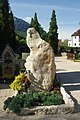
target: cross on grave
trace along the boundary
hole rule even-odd
[[[30,37],[31,38],[32,38],[32,34],[34,34],[31,30],[29,31]]]

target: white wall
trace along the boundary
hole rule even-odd
[[[80,47],[80,43],[79,36],[72,36],[72,47]]]
[[[68,46],[71,47],[72,47],[72,40],[69,40],[68,42]]]

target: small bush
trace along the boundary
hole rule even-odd
[[[53,105],[58,105],[63,104],[63,100],[61,96],[62,95],[55,94],[57,93],[47,92],[37,92],[33,93],[27,93],[26,95],[22,94],[18,94],[14,97],[10,98],[10,96],[4,103],[4,110],[6,110],[8,108],[14,112],[15,113],[19,113],[21,109],[22,108],[26,107],[30,108],[34,106],[43,105],[48,105],[46,106]]]
[[[33,95],[34,94],[30,93],[26,95],[25,98],[24,103],[24,107],[32,108],[30,107],[34,106],[34,100]]]
[[[19,113],[21,109],[24,105],[24,100],[25,96],[22,94],[19,95],[19,93],[15,98],[14,96],[12,100],[11,101],[10,106],[10,110],[11,110],[15,113]]]
[[[51,105],[58,105],[62,104],[62,100],[61,99],[59,95],[58,97],[58,95],[53,93],[53,94],[48,93],[48,94],[45,101],[44,100],[43,104],[48,106]]]
[[[10,110],[10,104],[13,98],[9,97],[5,102],[4,100],[4,106],[3,107],[5,111],[8,107]]]
[[[5,102],[4,100],[4,106],[3,107],[5,111],[7,108],[11,110],[15,113],[19,113],[21,109],[24,105],[24,101],[25,95],[21,94],[18,94],[15,98],[13,95],[12,99],[10,96]]]

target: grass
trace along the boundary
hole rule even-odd
[[[74,62],[80,62],[80,58],[79,60],[74,60]]]

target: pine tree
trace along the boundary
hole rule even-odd
[[[34,27],[34,19],[32,18],[31,20],[30,27]]]
[[[48,35],[49,42],[53,49],[54,49],[54,53],[57,54],[58,48],[58,37],[57,28],[58,30],[56,18],[55,11],[53,9],[52,14],[49,30]]]
[[[34,18],[31,19],[30,27],[34,27],[39,34],[40,34],[40,30],[41,26],[38,21],[37,14],[36,12],[34,15]]]
[[[14,23],[14,19],[12,11],[10,9],[9,20],[9,28],[10,32],[9,30],[10,36],[10,40],[9,38],[10,41],[9,42],[13,49],[14,49],[14,46],[16,46],[15,35],[14,27],[15,29]]]
[[[6,34],[6,32],[9,33],[7,32],[9,30],[7,29],[9,24],[8,22],[8,17],[9,17],[9,5],[6,0],[2,0],[0,1],[0,48],[4,48],[4,45],[7,41],[5,41],[6,37],[8,36],[8,34]],[[3,43],[5,43],[3,44]]]
[[[7,43],[8,43],[12,46],[11,47],[15,49],[14,43],[15,43],[14,27],[13,16],[12,11],[10,11],[10,8],[8,0],[0,0],[0,48],[2,52]]]
[[[45,32],[38,21],[37,14],[36,12],[34,15],[34,18],[31,19],[30,27],[34,27],[38,33],[39,33],[41,38],[45,40],[46,40],[47,36],[46,30]]]

